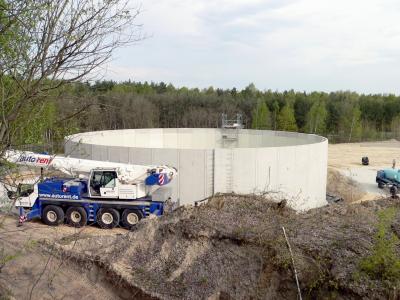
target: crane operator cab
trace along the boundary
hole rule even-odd
[[[117,173],[115,169],[93,169],[91,173],[89,181],[89,192],[91,197],[106,198],[118,198]]]

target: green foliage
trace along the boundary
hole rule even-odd
[[[400,98],[392,95],[360,95],[349,92],[324,93],[320,92],[307,93],[290,91],[276,92],[270,90],[260,91],[252,83],[241,91],[235,88],[226,90],[212,87],[201,90],[195,88],[191,89],[186,87],[176,88],[171,83],[139,82],[128,81],[119,83],[112,81],[99,81],[92,84],[82,82],[64,86],[63,90],[46,98],[45,104],[35,108],[31,107],[29,103],[25,105],[19,120],[28,122],[20,122],[14,129],[17,134],[16,144],[43,144],[60,141],[66,135],[81,131],[133,128],[160,127],[219,127],[221,113],[227,113],[229,117],[235,117],[236,113],[242,113],[246,127],[252,128],[297,131],[327,135],[331,140],[342,142],[400,137]],[[4,87],[9,91],[16,92],[12,82],[3,77]],[[14,103],[10,101],[4,109],[9,110]],[[15,93],[17,99],[19,93]]]
[[[249,98],[250,97],[255,97],[257,95],[258,91],[255,85],[253,84],[255,83],[250,83],[242,92],[245,96],[245,97]]]
[[[354,105],[354,106],[351,110],[350,117],[347,117],[346,121],[343,122],[347,124],[350,119],[352,123],[349,123],[350,127],[349,138],[348,142],[355,141],[359,141],[361,137],[362,132],[361,121],[361,111],[358,105]]]
[[[288,105],[285,105],[281,110],[278,116],[278,128],[279,130],[288,131],[296,131],[298,130],[294,114],[294,111],[292,107]]]
[[[61,132],[66,132],[65,127],[71,128],[67,122],[63,123],[64,119],[70,120],[84,108],[80,107],[82,101],[75,96],[75,108],[69,112],[72,117],[58,119],[64,107],[59,101],[59,108],[54,101],[55,93],[62,90],[65,85],[76,82],[79,88],[86,88],[79,81],[87,77],[110,58],[112,53],[119,47],[143,39],[133,22],[139,11],[125,7],[125,1],[120,0],[78,1],[19,1],[0,0],[0,133],[0,152],[7,148],[27,144],[46,144]],[[88,85],[92,96],[110,92],[116,83],[112,81],[99,81],[92,85]],[[169,90],[166,84],[158,84],[160,93]]]
[[[44,133],[47,129],[51,128],[55,120],[56,116],[56,109],[54,103],[49,101],[45,101],[40,107],[36,106],[33,107],[20,116],[23,118],[29,117],[31,122],[27,123],[20,122],[19,124],[22,124],[26,126],[20,127],[20,132],[18,135],[21,144],[42,144],[44,141]],[[18,142],[18,140],[15,141]]]
[[[355,93],[344,92],[340,92],[335,95],[335,102],[331,103],[330,110],[331,117],[327,121],[332,131],[332,127],[336,127],[337,132],[342,136],[344,142],[352,142],[361,140],[362,130],[361,123],[362,119],[361,118],[362,114],[359,103],[359,95]],[[330,120],[334,124],[329,124]]]
[[[138,82],[128,81],[120,83],[107,81],[93,84],[78,84],[67,92],[68,97],[79,96],[80,102],[94,104],[90,108],[67,123],[73,122],[73,129],[81,131],[133,128],[156,127],[219,127],[221,113],[226,113],[232,118],[237,113],[242,113],[247,128],[269,128],[277,130],[290,130],[327,135],[331,140],[341,142],[380,139],[395,136],[397,127],[396,116],[400,115],[400,98],[392,95],[360,95],[349,92],[337,92],[328,94],[321,92],[308,93],[289,91],[282,92],[260,91],[252,83],[241,91],[235,88],[226,90],[212,87],[201,90],[184,87],[176,88],[171,83]],[[77,103],[67,102],[60,97],[57,106],[58,114],[67,115],[77,109]]]
[[[360,270],[372,278],[382,280],[388,280],[397,285],[400,281],[400,259],[396,252],[396,248],[399,244],[399,238],[390,231],[390,227],[393,220],[398,212],[398,210],[394,208],[389,208],[379,212],[378,216],[379,220],[377,227],[377,232],[374,239],[375,240],[372,254],[369,256],[362,259],[359,264]]]
[[[273,129],[276,130],[278,126],[278,118],[280,107],[278,101],[275,99],[272,104],[273,120]]]
[[[395,137],[398,138],[400,137],[400,114],[394,117],[391,122],[391,130]]]
[[[379,132],[377,131],[375,123],[367,120],[363,120],[362,123],[362,135],[361,139],[365,141],[371,140],[375,140],[379,139]]]
[[[252,124],[252,128],[255,129],[270,129],[271,127],[271,115],[269,110],[265,102],[263,101],[259,101],[256,107],[253,112],[252,117],[253,117]]]
[[[307,116],[312,104],[311,101],[310,96],[309,96],[304,93],[297,93],[296,95],[296,99],[294,104],[294,108],[296,121],[297,124],[300,129],[305,129],[306,124],[307,120]]]
[[[17,250],[15,253],[11,254],[7,254],[4,249],[5,248],[1,248],[0,253],[0,273],[3,268],[4,268],[6,264],[16,259],[21,256],[21,250]]]
[[[317,94],[313,93],[312,95],[312,99],[313,103],[310,110],[307,115],[307,119],[305,129],[306,132],[316,134],[324,134],[326,131],[326,126],[327,112],[324,99],[320,97]]]

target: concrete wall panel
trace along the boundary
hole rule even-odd
[[[109,147],[108,148],[108,161],[110,161],[122,163],[129,163],[129,149],[125,147],[119,146],[111,146]]]
[[[296,180],[296,190],[294,192],[295,195],[298,194],[299,199],[292,204],[295,206],[309,206],[313,202],[316,195],[313,191],[312,186],[313,181],[312,178],[316,175],[309,172],[309,167],[312,162],[312,153],[313,147],[309,145],[303,145],[295,147],[295,158],[296,156],[295,165],[295,171],[294,175]]]
[[[232,192],[232,162],[233,156],[232,149],[215,149],[214,152],[214,193],[228,193]]]
[[[189,204],[194,202],[194,201],[203,199],[206,197],[205,192],[205,185],[206,181],[204,176],[206,168],[205,167],[205,158],[206,150],[186,150],[180,152],[179,159],[179,165],[180,165],[178,178],[179,180],[179,200],[181,204]]]
[[[204,174],[205,178],[205,197],[209,197],[213,195],[214,193],[214,150],[205,150],[205,170]]]
[[[278,169],[277,167],[278,172],[277,175],[279,182],[278,189],[285,193],[290,195],[294,191],[296,184],[295,176],[300,176],[295,170],[295,147],[280,147],[277,151]]]
[[[189,145],[192,145],[193,141],[192,142],[193,138],[192,129],[188,129],[182,128],[184,129],[179,129],[177,132],[177,143],[175,146],[176,148],[181,149],[185,148]],[[193,148],[192,146],[191,148]]]
[[[128,147],[129,155],[129,163],[133,164],[146,165],[151,165],[152,163],[152,149],[138,148],[134,148],[130,147],[129,149]]]
[[[245,148],[237,148],[232,150],[233,154],[232,169],[233,191],[241,193],[246,194],[256,193],[257,189],[257,157],[256,148],[247,149]],[[246,163],[244,164],[244,160]]]
[[[92,144],[80,143],[77,146],[78,151],[77,152],[78,157],[80,158],[87,159],[91,159],[92,155]]]
[[[278,182],[277,173],[278,169],[277,154],[278,148],[261,148],[256,150],[257,154],[256,161],[257,161],[256,166],[257,173],[256,177],[257,183],[258,193],[273,192],[277,190],[278,186]]]
[[[66,156],[75,157],[80,157],[79,152],[78,143],[73,141],[66,141],[65,144],[64,149],[64,153]]]
[[[92,158],[90,159],[104,161],[108,161],[109,159],[108,152],[109,148],[108,146],[100,145],[94,145],[93,143],[92,148]]]
[[[119,143],[120,143],[120,146],[128,147],[132,144],[135,143],[136,133],[135,131],[126,131],[128,132],[123,132],[122,137]],[[110,136],[111,138],[111,135]]]

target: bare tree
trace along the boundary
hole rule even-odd
[[[42,105],[48,95],[55,95],[62,85],[86,79],[97,72],[100,66],[109,60],[114,50],[126,44],[136,42],[142,39],[140,25],[133,25],[134,20],[140,12],[139,8],[129,9],[125,0],[23,0],[0,0],[0,142],[3,149],[12,143],[13,137],[24,122],[29,122],[29,112],[34,108]]]

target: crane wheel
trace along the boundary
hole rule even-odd
[[[136,225],[143,217],[143,216],[142,212],[138,210],[126,209],[125,209],[122,214],[122,219],[121,221],[123,226],[126,228],[130,229]]]
[[[99,226],[104,229],[111,229],[115,227],[119,224],[120,220],[120,215],[118,211],[112,208],[100,208],[96,216],[96,220]]]
[[[48,205],[43,209],[42,216],[42,220],[46,225],[53,226],[57,226],[63,223],[64,221],[64,217],[65,217],[63,209],[61,207],[53,205]]]
[[[66,218],[67,222],[70,226],[77,227],[82,227],[86,225],[87,223],[87,214],[84,208],[82,207],[69,207],[66,212]]]

